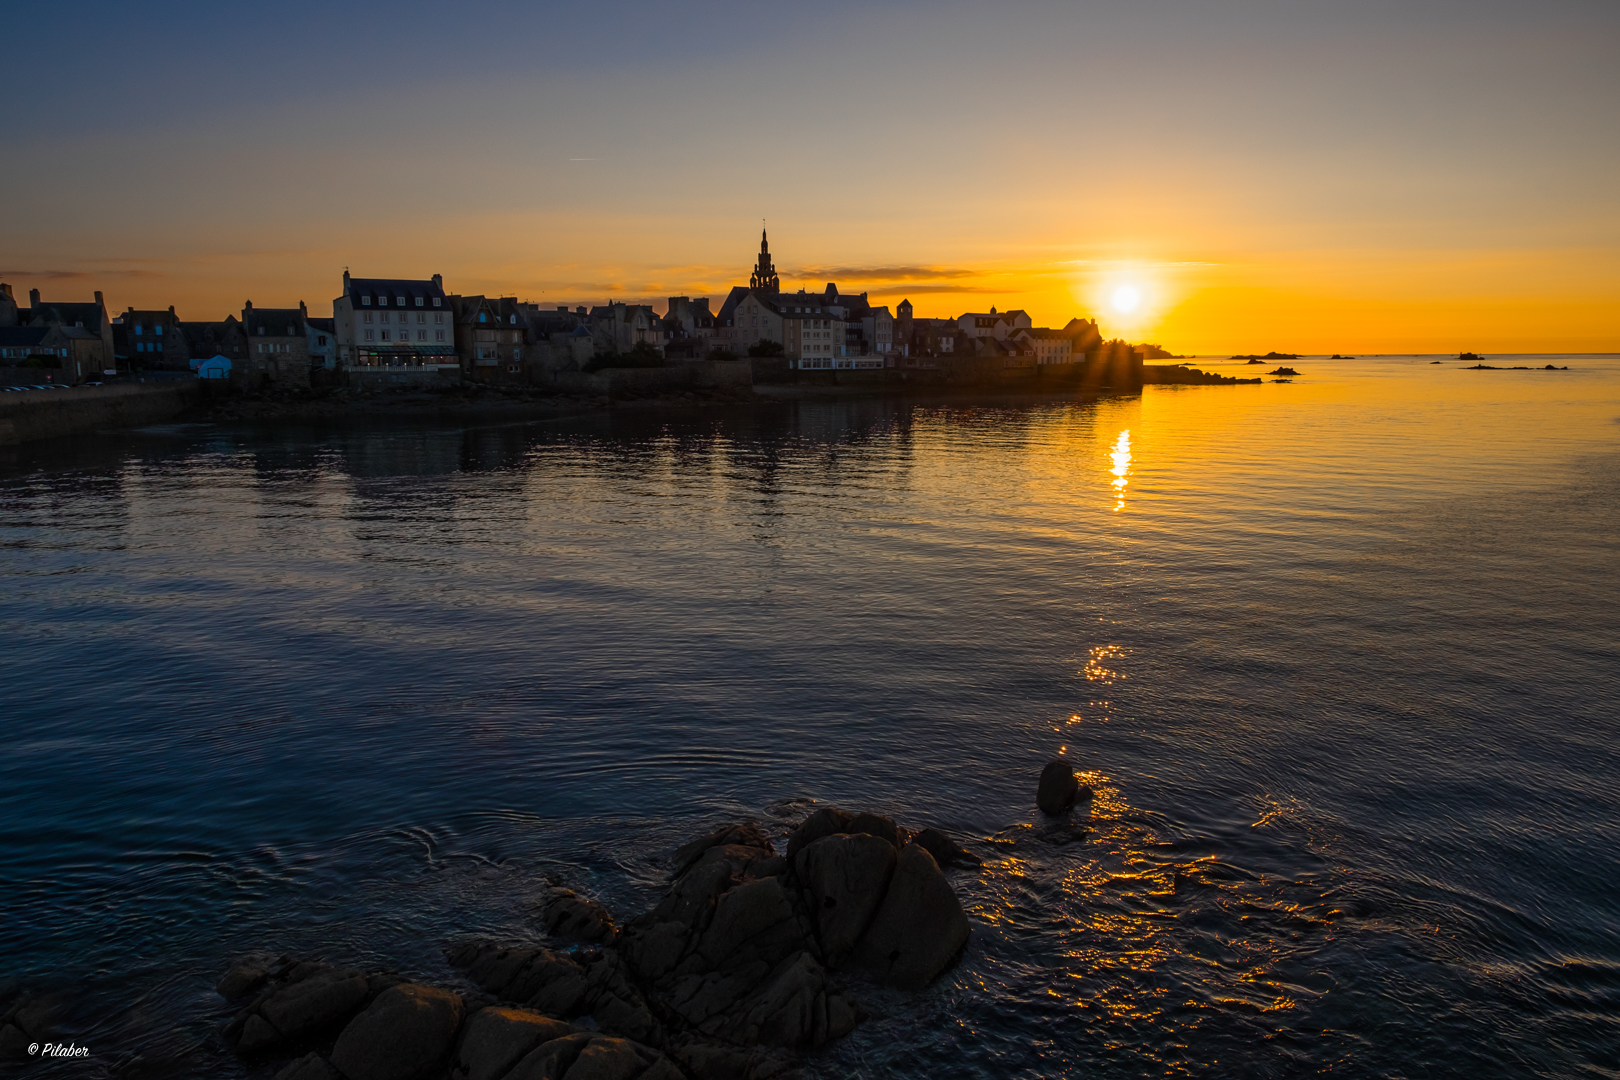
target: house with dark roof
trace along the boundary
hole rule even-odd
[[[14,325],[0,326],[0,365],[56,369],[62,368],[70,356],[72,340],[65,329],[59,326],[38,327]]]
[[[342,295],[333,301],[338,370],[354,381],[390,383],[459,380],[462,366],[455,347],[453,313],[440,274],[427,279],[356,278],[344,271]]]
[[[245,360],[248,352],[247,338],[240,321],[233,314],[220,321],[182,321],[178,325],[185,339],[188,355],[188,367],[195,371],[197,361],[222,356],[234,362]]]
[[[37,288],[30,291],[30,307],[25,324],[35,327],[62,327],[69,341],[66,362],[63,366],[67,381],[78,383],[112,369],[115,363],[113,327],[101,291],[95,291],[93,302],[44,302]]]
[[[133,368],[147,370],[156,369],[186,371],[191,353],[173,305],[166,310],[138,310],[131,307],[114,323],[114,354],[120,361]]]
[[[280,390],[308,389],[310,385],[310,359],[308,346],[307,307],[302,300],[296,308],[256,308],[249,299],[243,307],[241,324],[247,339],[247,356],[231,367],[231,379],[240,385],[254,389],[273,388]]]
[[[307,344],[312,372],[317,369],[329,370],[335,367],[336,359],[336,343],[335,320],[331,318],[307,317],[305,321],[307,333]]]
[[[0,282],[0,328],[17,326],[21,325],[19,308],[15,300],[12,288],[9,284]]]
[[[451,295],[449,299],[452,308],[455,350],[460,360],[462,377],[485,383],[523,383],[529,381],[527,369],[529,322],[517,298]]]

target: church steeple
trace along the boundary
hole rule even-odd
[[[760,252],[756,266],[750,280],[750,288],[776,294],[780,293],[780,283],[769,252],[767,233],[762,226],[762,236]]]

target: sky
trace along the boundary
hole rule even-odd
[[[513,295],[544,304],[663,301],[669,295],[720,296],[747,279],[765,220],[784,287],[860,291],[931,317],[1022,307],[1042,326],[1096,316],[1105,334],[1188,352],[1617,351],[1620,339],[1620,3],[1587,0],[1128,0],[1092,3],[487,3],[81,3],[7,7],[7,38],[55,45],[9,51],[1,68],[0,281],[66,301],[103,290],[112,309],[176,306],[182,319],[219,319],[251,302],[328,314],[346,267],[359,277],[443,277],[449,292]]]

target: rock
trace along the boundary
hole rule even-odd
[[[27,1047],[34,1040],[19,1028],[11,1024],[0,1025],[0,1060],[22,1060],[28,1058]]]
[[[800,850],[794,860],[797,878],[804,889],[825,957],[832,963],[852,949],[869,926],[885,895],[898,856],[894,844],[877,834],[840,834],[824,837]]]
[[[448,991],[415,984],[402,984],[386,990],[344,1029],[332,1050],[331,1061],[348,1080],[411,1080],[436,1073],[449,1053],[462,1018],[463,1002],[459,995]]]
[[[1062,813],[1073,804],[1080,790],[1080,785],[1069,762],[1062,759],[1054,759],[1043,768],[1039,782],[1037,794],[1037,805],[1043,813],[1054,816]]]
[[[604,906],[594,901],[579,896],[568,889],[557,890],[543,909],[542,919],[548,933],[569,939],[599,943],[611,942],[617,935],[612,916]]]
[[[594,1036],[586,1033],[578,1033],[541,1044],[529,1053],[506,1075],[505,1080],[561,1080]]]
[[[564,1075],[564,1080],[637,1080],[662,1059],[662,1054],[627,1039],[599,1036],[591,1039]],[[677,1069],[675,1076],[680,1076]]]
[[[900,850],[886,896],[868,932],[856,950],[857,959],[885,981],[903,989],[922,989],[949,964],[968,939],[969,925],[958,898],[931,855],[923,848],[912,843]]]
[[[312,1052],[293,1062],[276,1074],[275,1080],[342,1080],[341,1076],[335,1068],[317,1053]]]
[[[713,918],[698,947],[698,953],[709,968],[718,969],[759,960],[771,965],[795,951],[804,949],[806,943],[789,895],[778,878],[770,877],[749,882],[724,893],[717,903]]]
[[[976,867],[983,864],[979,858],[958,845],[947,834],[932,828],[926,828],[914,836],[911,842],[929,852],[940,866]]]
[[[247,1017],[241,1030],[236,1046],[240,1052],[250,1054],[271,1048],[285,1041],[285,1036],[261,1016],[254,1014]]]
[[[282,965],[282,960],[267,953],[252,953],[238,960],[216,985],[216,992],[228,1001],[238,999],[260,988]]]
[[[692,1075],[707,1080],[786,1080],[787,1075],[795,1073],[796,1065],[786,1053],[756,1047],[748,1049],[698,1040],[688,1037],[666,1048],[667,1052]]]
[[[298,1039],[336,1026],[349,1018],[366,1000],[369,990],[367,978],[359,971],[300,965],[288,974],[290,978],[302,976],[300,980],[273,990],[257,1004],[255,1018],[267,1023],[256,1026],[250,1018],[244,1028],[239,1047],[244,1050],[262,1049],[277,1042]],[[270,1039],[265,1026],[279,1035],[279,1039]]]
[[[787,847],[787,856],[790,862],[800,849],[826,836],[837,833],[850,831],[848,827],[853,816],[836,808],[826,807],[813,812],[795,831],[790,838]]]
[[[755,848],[768,853],[774,853],[770,840],[757,825],[750,822],[738,825],[730,825],[680,846],[674,853],[674,876],[679,876],[712,847],[732,845]]]
[[[528,1010],[489,1006],[474,1013],[465,1026],[456,1058],[458,1076],[465,1080],[500,1080],[528,1053],[543,1043],[573,1034],[568,1024]]]
[[[904,841],[899,826],[890,818],[868,813],[860,813],[853,817],[844,831],[853,834],[866,834],[881,837],[898,849]]]

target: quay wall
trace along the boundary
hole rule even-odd
[[[607,368],[594,373],[558,372],[552,376],[553,385],[564,391],[591,394],[613,398],[629,394],[641,396],[691,389],[707,389],[753,385],[752,368],[747,360],[725,361],[704,361],[671,363],[661,368]]]
[[[200,397],[202,391],[197,379],[181,379],[0,393],[0,445],[12,445],[79,434],[101,429],[140,426],[173,418]]]

